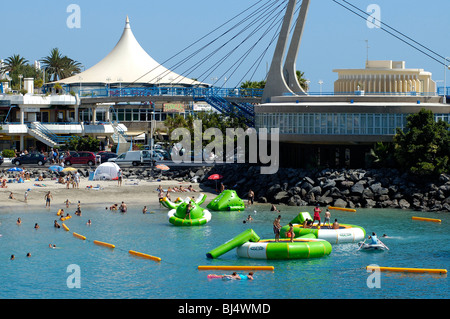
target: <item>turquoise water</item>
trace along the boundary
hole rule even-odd
[[[82,217],[74,216],[75,207],[68,210],[73,217],[65,223],[70,229],[70,233],[53,227],[57,209],[25,209],[18,211],[3,209],[0,213],[0,298],[49,299],[58,298],[111,298],[208,299],[292,299],[325,298],[329,299],[370,298],[414,298],[435,299],[450,298],[449,279],[443,275],[392,273],[381,273],[379,288],[369,288],[367,284],[369,274],[364,267],[373,264],[390,267],[447,268],[450,263],[450,214],[380,209],[361,209],[356,213],[332,211],[332,219],[337,218],[339,222],[359,225],[365,228],[368,233],[373,231],[380,235],[385,233],[391,237],[382,240],[391,250],[382,252],[371,252],[359,251],[357,244],[345,244],[333,245],[333,251],[329,256],[318,259],[283,261],[261,261],[238,258],[234,250],[215,260],[208,260],[204,254],[250,227],[263,239],[273,238],[272,223],[277,214],[270,212],[268,205],[256,205],[241,213],[214,213],[211,222],[201,227],[175,227],[168,223],[167,209],[149,209],[153,214],[141,214],[142,206],[130,206],[127,213],[112,212],[102,207],[83,207]],[[274,265],[275,272],[262,271],[256,272],[254,281],[225,281],[207,278],[208,273],[223,273],[223,271],[198,271],[198,265]],[[73,273],[66,270],[70,264],[78,265],[80,272],[80,288],[68,288],[67,279]],[[292,207],[281,207],[282,225],[286,224],[301,210]],[[160,263],[129,255],[127,250],[134,250],[163,258]],[[441,224],[410,220],[412,216],[419,216],[443,219]],[[93,244],[93,239],[114,244],[117,248],[111,249]],[[87,236],[86,242],[73,237],[72,231]],[[246,224],[242,222],[250,213],[255,220]],[[59,247],[53,250],[47,246],[51,243]],[[301,211],[312,211],[311,207],[303,207]],[[15,224],[18,217],[22,219],[22,225]],[[92,226],[85,225],[88,219],[92,219]],[[34,229],[35,222],[40,225],[40,229]],[[9,260],[13,253],[16,260]],[[32,257],[25,257],[29,251]]]

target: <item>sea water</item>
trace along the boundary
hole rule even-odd
[[[211,221],[204,226],[194,227],[175,227],[168,222],[167,208],[149,207],[149,213],[142,215],[142,206],[129,205],[128,213],[113,212],[102,206],[82,206],[82,216],[74,215],[75,207],[64,209],[74,217],[64,222],[71,230],[53,228],[57,209],[64,207],[11,209],[3,208],[0,212],[0,298],[45,299],[63,298],[149,299],[301,299],[410,298],[441,299],[450,297],[450,286],[446,275],[394,273],[382,272],[375,281],[366,268],[369,264],[387,267],[432,268],[446,269],[450,263],[450,214],[417,212],[397,209],[360,209],[356,212],[331,211],[331,220],[362,226],[368,234],[375,231],[390,250],[379,252],[360,251],[356,243],[334,245],[330,255],[322,258],[302,260],[270,261],[239,258],[233,250],[214,260],[206,259],[206,253],[251,227],[262,239],[273,238],[272,224],[278,213],[270,212],[270,205],[255,205],[242,212],[213,212]],[[224,271],[198,271],[198,265],[268,265],[276,267],[274,271],[256,271],[253,281],[226,281],[206,278],[208,274],[232,273]],[[301,211],[312,211],[312,207],[281,207],[281,224],[285,225]],[[161,263],[130,255],[129,249],[162,258]],[[441,219],[443,223],[437,223],[411,220],[413,215]],[[94,240],[115,244],[115,249],[94,245]],[[83,235],[86,241],[73,237],[73,232]],[[252,222],[243,223],[249,214],[254,218]],[[22,225],[15,223],[20,216]],[[55,249],[50,248],[49,244],[56,245]],[[86,225],[89,218],[93,224]],[[33,228],[36,222],[40,229]],[[9,260],[14,253],[15,259]]]

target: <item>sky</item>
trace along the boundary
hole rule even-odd
[[[65,55],[82,63],[86,69],[96,64],[112,50],[122,34],[126,16],[129,16],[133,33],[143,48],[158,62],[162,63],[178,52],[189,52],[184,49],[223,23],[250,7],[259,5],[260,0],[195,0],[191,1],[181,0],[163,1],[145,0],[69,0],[23,0],[19,2],[1,0],[0,5],[2,28],[0,42],[0,60],[18,53],[30,61],[38,60],[49,54],[51,49],[57,47]],[[303,71],[310,82],[311,91],[319,92],[319,80],[323,80],[323,92],[331,92],[337,76],[332,69],[351,68],[364,68],[367,55],[367,42],[369,45],[369,60],[380,60],[406,61],[406,68],[421,68],[433,73],[434,81],[443,81],[445,69],[443,65],[412,48],[378,28],[369,28],[366,21],[346,10],[331,0],[311,0],[309,12],[297,62],[297,69]],[[445,57],[450,57],[450,0],[445,0],[346,0],[364,11],[368,11],[370,5],[377,5],[381,21],[398,30]],[[244,77],[259,55],[270,42],[270,36],[261,40],[261,47],[255,48],[258,53],[243,62],[235,73],[230,75],[218,70],[207,76],[208,83],[217,78],[218,85],[226,82],[225,87],[235,86],[241,79],[258,81],[263,80],[272,59],[274,44],[269,48],[253,78]],[[77,5],[80,13],[74,21],[79,22],[79,27],[69,27],[67,21],[75,12],[68,9],[71,4]],[[176,68],[176,59],[163,65],[185,76],[183,67]],[[204,62],[204,67],[217,64],[218,57]],[[190,77],[200,78],[204,74],[198,69],[199,74],[191,73]],[[263,18],[259,29],[265,28]],[[251,41],[246,48],[252,47]]]

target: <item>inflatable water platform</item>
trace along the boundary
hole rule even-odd
[[[205,224],[211,220],[211,214],[208,210],[201,207],[195,201],[188,197],[182,202],[178,204],[176,208],[171,209],[168,213],[169,222],[176,226],[199,226]],[[190,202],[192,206],[190,212],[190,218],[187,213],[187,209]]]
[[[238,256],[242,258],[258,259],[277,260],[302,259],[315,258],[322,257],[330,254],[332,250],[332,246],[328,241],[315,238],[309,234],[300,238],[296,238],[292,243],[289,239],[281,239],[277,242],[273,239],[262,240],[252,229],[248,229],[229,241],[207,253],[207,257],[213,259],[217,258],[229,251],[235,248]]]
[[[180,204],[184,202],[179,196],[174,202],[167,198],[168,197],[163,197],[160,201],[162,206],[167,207],[165,208],[173,209],[177,208]],[[198,205],[201,205],[206,199],[206,194],[202,194],[201,192],[193,201],[194,202]]]
[[[245,210],[245,205],[243,200],[238,197],[236,191],[232,190],[225,190],[221,193],[207,205],[207,208],[214,211],[241,211]]]
[[[312,235],[316,238],[325,240],[333,244],[358,242],[365,239],[366,234],[365,229],[359,226],[344,224],[340,224],[338,229],[332,229],[331,227],[325,226],[317,227],[317,223],[314,227],[304,227],[303,225],[306,220],[313,220],[308,212],[302,212],[290,222],[293,224],[294,234],[295,238],[307,235]],[[289,225],[281,227],[280,234],[280,238],[288,238]]]

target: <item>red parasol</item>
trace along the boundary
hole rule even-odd
[[[210,180],[215,180],[216,182],[216,192],[218,191],[217,188],[217,180],[222,179],[223,177],[222,175],[218,174],[215,174],[211,175],[207,178]]]
[[[210,176],[207,178],[210,180],[218,180],[223,178],[223,176],[219,174],[214,174]]]

